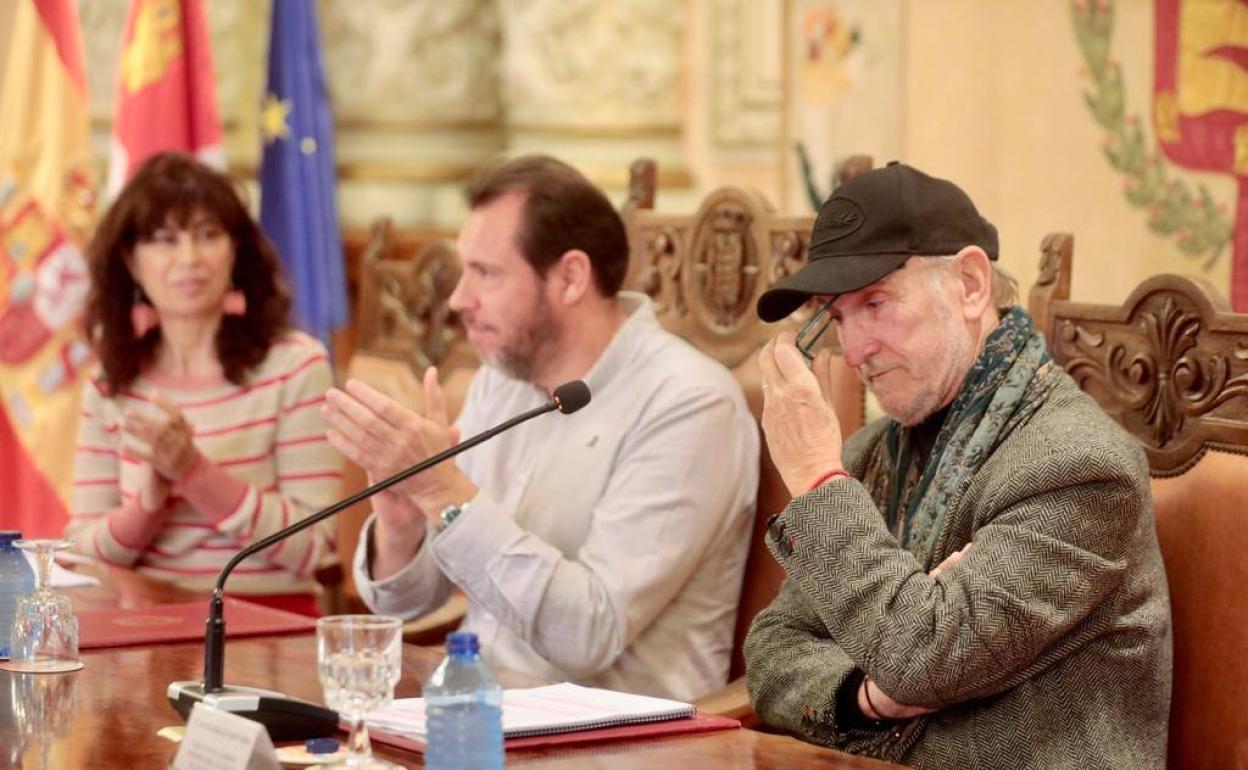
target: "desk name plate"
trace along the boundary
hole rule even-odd
[[[274,747],[264,726],[260,723],[196,702],[188,720],[186,732],[172,765],[173,770],[280,770],[281,766]]]

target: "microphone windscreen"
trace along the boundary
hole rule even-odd
[[[574,380],[563,384],[555,388],[553,392],[553,398],[560,412],[564,414],[570,414],[580,409],[589,403],[591,399],[591,394],[587,385],[581,380]]]

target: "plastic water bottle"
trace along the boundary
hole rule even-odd
[[[18,600],[34,590],[34,573],[23,552],[12,544],[22,538],[21,531],[0,531],[0,658],[9,659],[12,625]]]
[[[447,638],[447,656],[424,685],[423,694],[426,701],[427,723],[427,744],[424,759],[427,770],[495,770],[503,767],[503,742],[501,720],[502,691],[480,657],[477,635],[472,633],[452,633]]]

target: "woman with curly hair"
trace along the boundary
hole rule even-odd
[[[228,178],[181,153],[155,155],[138,170],[99,224],[87,253],[92,283],[84,320],[101,368],[84,386],[69,534],[85,554],[190,588],[208,588],[225,562],[242,547],[320,509],[340,492],[341,457],[327,442],[320,407],[333,378],[325,349],[318,341],[288,327],[290,301],[276,251],[260,231]],[[314,571],[334,557],[331,529],[313,526],[243,563],[232,573],[231,590],[266,603],[315,614]]]

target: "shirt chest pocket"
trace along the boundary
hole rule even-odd
[[[558,450],[541,453],[545,456],[533,466],[517,508],[517,522],[526,529],[560,550],[566,558],[575,558],[588,537],[595,508],[606,492],[612,475],[615,470],[621,435],[607,431],[595,431],[572,436],[561,442]]]

